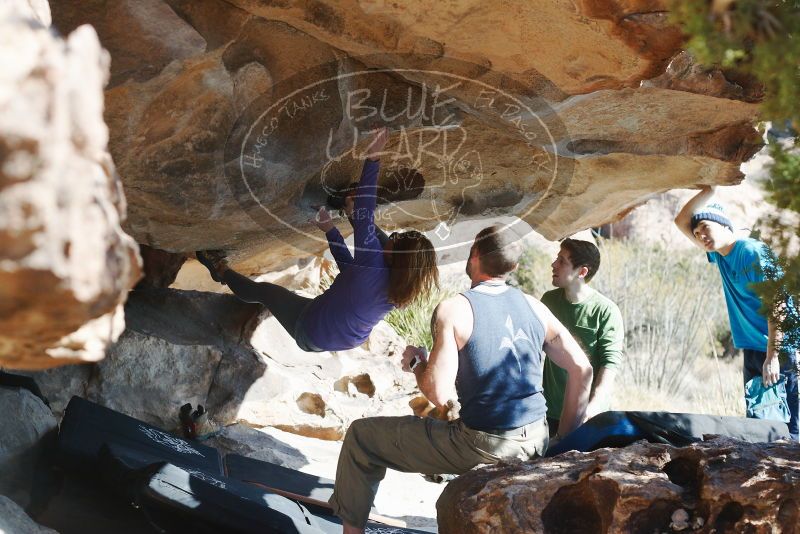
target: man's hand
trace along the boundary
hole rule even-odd
[[[777,355],[770,356],[768,355],[762,367],[762,380],[765,387],[769,387],[778,382],[780,375],[779,361]]]
[[[334,225],[331,218],[330,214],[324,206],[319,208],[319,210],[315,218],[312,220],[320,230],[327,233],[330,230],[334,228]]]
[[[366,151],[366,159],[378,160],[388,140],[388,132],[387,128],[383,127],[377,130],[370,141]]]
[[[694,235],[691,226],[691,220],[692,216],[697,209],[701,208],[713,198],[717,188],[707,185],[702,185],[699,192],[687,202],[675,217],[674,222],[680,231],[685,235],[697,246],[704,250],[704,246]]]
[[[600,402],[599,402],[593,400],[588,403],[586,410],[586,416],[587,420],[602,412],[600,408]]]
[[[408,345],[403,353],[401,362],[402,370],[407,372],[411,372],[410,365],[415,356],[419,358],[423,362],[427,362],[427,351],[423,347],[419,347]]]

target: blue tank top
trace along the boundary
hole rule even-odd
[[[460,351],[456,387],[461,408],[460,415],[465,425],[476,430],[506,430],[520,427],[540,419],[546,415],[546,404],[542,392],[543,344],[545,333],[543,324],[533,311],[524,294],[516,288],[510,287],[500,294],[486,294],[474,288],[462,293],[470,303],[473,313],[473,330],[469,340]]]

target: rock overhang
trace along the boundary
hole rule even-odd
[[[380,220],[389,227],[435,228],[438,222],[514,213],[551,240],[613,220],[655,194],[673,188],[736,183],[743,178],[737,167],[757,150],[761,141],[752,125],[757,113],[751,94],[717,71],[699,70],[681,53],[682,37],[660,2],[578,4],[576,9],[548,3],[502,7],[375,3],[220,1],[150,0],[115,4],[116,19],[54,1],[54,24],[94,23],[120,63],[105,94],[112,150],[130,203],[126,229],[142,244],[174,252],[223,247],[241,264],[258,255],[260,265],[281,265],[289,256],[321,253],[327,246],[308,219],[330,191],[351,182],[358,174],[358,158],[342,157],[355,132],[366,130],[374,118],[393,128],[389,148],[399,153],[416,142],[414,158],[385,169],[379,181],[390,202],[379,207]],[[256,154],[239,151],[242,125],[258,123],[259,115],[282,101],[294,120],[282,123],[275,143]],[[152,45],[144,51],[117,38],[132,23]],[[236,183],[236,167],[245,168],[248,159],[263,168],[248,184]],[[424,182],[393,199],[389,192],[407,179],[401,173],[423,177]],[[431,158],[446,138],[461,145],[460,153]],[[442,168],[468,177],[456,182]],[[147,10],[164,14],[156,19],[140,16]],[[401,113],[408,102],[416,107],[407,114]]]

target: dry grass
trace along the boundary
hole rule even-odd
[[[433,311],[440,302],[468,288],[468,284],[462,280],[458,281],[442,280],[439,289],[424,297],[416,300],[404,308],[394,310],[387,315],[385,320],[407,343],[416,346],[424,346],[430,350],[433,344],[430,327]]]
[[[704,413],[722,415],[744,415],[741,359],[716,361],[714,356],[723,353],[720,341],[729,331],[723,294],[717,270],[697,251],[674,251],[663,247],[623,241],[599,242],[602,260],[601,267],[591,285],[616,303],[622,312],[626,335],[626,356],[617,381],[614,408],[624,410],[644,410]],[[550,258],[535,250],[528,250],[516,276],[517,285],[537,298],[550,288]]]
[[[723,415],[744,415],[741,357],[717,361],[715,354],[723,353],[719,340],[729,333],[723,295],[717,271],[702,255],[692,251],[674,251],[661,247],[621,241],[600,243],[603,264],[592,285],[619,305],[626,329],[626,358],[618,376],[613,408],[619,410],[663,411]],[[396,310],[387,316],[386,321],[411,344],[431,347],[429,323],[433,308],[443,299],[465,288],[451,282],[444,283],[441,291],[402,310]],[[532,249],[527,252],[512,282],[536,298],[551,289],[550,266],[552,258]]]
[[[742,376],[742,358],[738,357],[732,360],[723,360],[716,364],[713,358],[702,357],[696,360],[686,376],[682,390],[679,394],[675,395],[653,387],[641,387],[623,373],[619,376],[614,393],[613,410],[666,411],[684,413],[699,413],[717,415],[744,416],[745,409],[743,397]]]
[[[626,356],[623,369],[627,384],[638,387],[643,391],[662,391],[669,397],[679,397],[686,388],[686,382],[697,362],[723,352],[719,339],[729,332],[722,289],[716,268],[708,263],[703,255],[693,251],[673,251],[662,246],[624,241],[601,241],[599,245],[602,261],[598,273],[590,285],[619,305],[625,327]],[[536,297],[553,288],[550,282],[550,264],[553,259],[535,250],[528,250],[515,277],[521,289]],[[638,358],[630,355],[647,355]]]

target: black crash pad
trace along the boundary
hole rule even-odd
[[[327,502],[333,493],[334,485],[333,480],[308,474],[272,463],[234,454],[227,454],[224,460],[225,471],[230,478],[250,483],[254,483],[281,490],[318,501]]]
[[[213,477],[201,472],[164,464],[146,481],[139,493],[137,503],[155,526],[169,533],[195,532],[199,534],[253,533],[262,534],[340,534],[342,529],[340,520],[332,515],[329,509],[312,505],[306,505],[259,488],[251,484],[234,480],[228,477]],[[424,531],[389,526],[369,521],[365,529],[366,534],[428,534]]]
[[[216,449],[194,442],[188,442],[138,420],[76,396],[71,399],[66,409],[60,426],[57,449],[58,462],[64,467],[89,474],[95,474],[100,452],[104,445],[118,445],[125,448],[127,457],[133,467],[143,467],[158,462],[167,462],[215,475],[223,475],[222,458]]]
[[[675,446],[683,446],[703,440],[703,435],[720,435],[754,443],[774,441],[778,439],[789,439],[788,427],[784,422],[739,417],[661,412],[640,412],[608,411],[595,416],[547,450],[546,456],[550,457],[569,451],[589,452],[603,447],[623,447],[641,439],[654,443],[663,443]]]
[[[225,476],[220,455],[216,449],[175,437],[142,422],[81,398],[73,397],[64,414],[58,440],[59,462],[81,478],[89,480],[122,503],[135,503],[149,523],[158,531],[174,533],[194,532],[201,533],[266,533],[337,534],[341,532],[341,523],[328,507],[306,504],[302,497],[326,502],[333,489],[333,481],[268,463],[233,455],[226,462],[242,480]],[[425,532],[369,522],[365,531],[374,534],[404,534]],[[266,483],[284,491],[300,495],[300,501],[288,498],[257,485]],[[281,481],[274,485],[275,476]]]
[[[138,494],[137,503],[154,524],[167,532],[226,533],[324,534],[323,530],[316,526],[316,520],[310,512],[298,503],[276,494],[265,491],[248,484],[220,476],[214,476],[198,470],[182,468],[168,463],[159,468],[143,484]]]
[[[264,488],[269,487],[285,493],[293,494],[302,498],[327,503],[334,491],[334,480],[309,474],[269,462],[229,453],[224,459],[225,469],[228,477]],[[329,506],[314,504],[303,500],[303,504],[317,519],[317,526],[326,532],[339,534],[342,528],[340,519],[335,516]],[[428,531],[390,526],[371,521],[366,525],[366,532],[377,534],[423,533]]]

